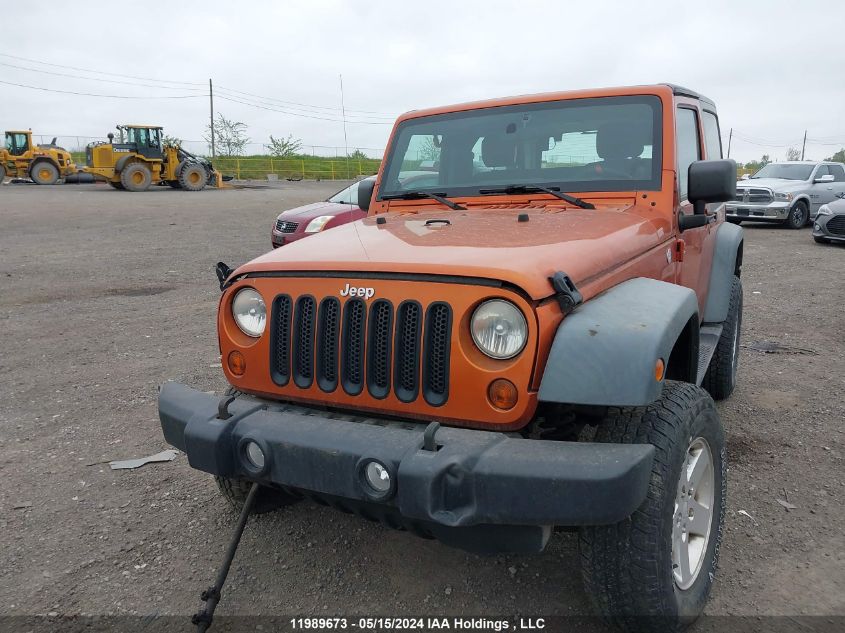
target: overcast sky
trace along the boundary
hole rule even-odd
[[[3,3],[0,55],[0,81],[71,92],[158,98],[121,99],[50,92],[0,83],[0,128],[32,128],[36,134],[103,138],[119,122],[160,123],[171,134],[187,140],[202,140],[208,118],[207,80],[214,78],[217,111],[246,124],[257,154],[270,135],[299,137],[308,146],[344,146],[339,75],[343,74],[349,147],[384,148],[391,118],[407,110],[496,96],[617,85],[670,82],[693,88],[717,101],[726,148],[729,128],[734,127],[731,156],[743,162],[766,154],[783,161],[788,145],[800,146],[805,128],[808,132],[807,158],[821,159],[845,145],[845,66],[842,43],[845,26],[845,2],[778,0],[734,2],[623,1],[394,1],[222,2],[206,0],[143,5],[118,2],[46,3]]]

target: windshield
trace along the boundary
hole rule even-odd
[[[774,178],[792,180],[808,180],[815,166],[814,164],[786,164],[770,163],[762,168],[751,177],[752,179],[767,178]]]
[[[380,198],[409,191],[431,191],[448,195],[479,195],[480,190],[521,184],[554,187],[562,191],[624,191],[660,189],[661,157],[661,102],[654,95],[570,100],[488,108],[410,119],[399,125],[387,159],[384,181],[379,192]],[[424,180],[416,177],[422,170],[430,173]]]

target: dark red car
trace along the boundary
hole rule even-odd
[[[273,225],[271,238],[273,249],[330,228],[357,220],[366,216],[367,212],[360,209],[357,204],[358,181],[335,194],[326,200],[284,211],[278,217]],[[366,180],[375,180],[374,175]]]
[[[271,237],[273,249],[278,247],[328,229],[366,217],[367,212],[360,209],[357,204],[358,188],[359,181],[338,192],[325,201],[314,203],[284,211],[277,218],[272,228]],[[425,187],[433,186],[437,182],[438,172],[423,172],[415,173],[403,182],[404,186]],[[362,180],[375,180],[375,175]]]

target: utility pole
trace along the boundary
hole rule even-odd
[[[350,175],[349,168],[349,157],[347,135],[346,123],[345,108],[343,86],[342,77],[341,73],[339,76],[340,86],[342,113],[344,136],[344,140],[346,161],[346,165],[347,179],[348,179]]]
[[[210,129],[211,151],[212,159],[216,158],[215,138],[214,125],[214,116],[213,93],[213,87],[212,80],[213,79],[209,78],[209,88],[210,110]]]
[[[727,154],[726,158],[730,157],[731,146],[732,136],[732,128],[730,128],[729,134],[729,138],[727,150]]]
[[[807,136],[807,130],[805,130],[802,147],[801,158],[803,162],[805,157],[805,152]]]

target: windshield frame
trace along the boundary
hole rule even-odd
[[[400,171],[407,148],[397,146],[403,134],[409,127],[433,120],[447,121],[464,118],[478,113],[504,110],[521,112],[553,109],[563,107],[587,107],[597,105],[645,104],[652,107],[652,167],[650,179],[589,180],[575,181],[544,180],[536,179],[531,182],[514,182],[509,178],[504,178],[502,182],[493,181],[479,182],[471,186],[451,186],[439,184],[418,189],[444,194],[448,197],[481,197],[480,190],[502,187],[515,184],[536,185],[556,188],[565,193],[589,193],[643,191],[660,191],[662,187],[662,174],[665,156],[664,145],[664,101],[656,94],[644,93],[636,95],[614,95],[533,102],[523,102],[515,104],[483,107],[408,118],[397,124],[388,147],[376,199],[387,202],[384,198],[401,194],[404,190],[387,189],[386,185],[398,162]]]

